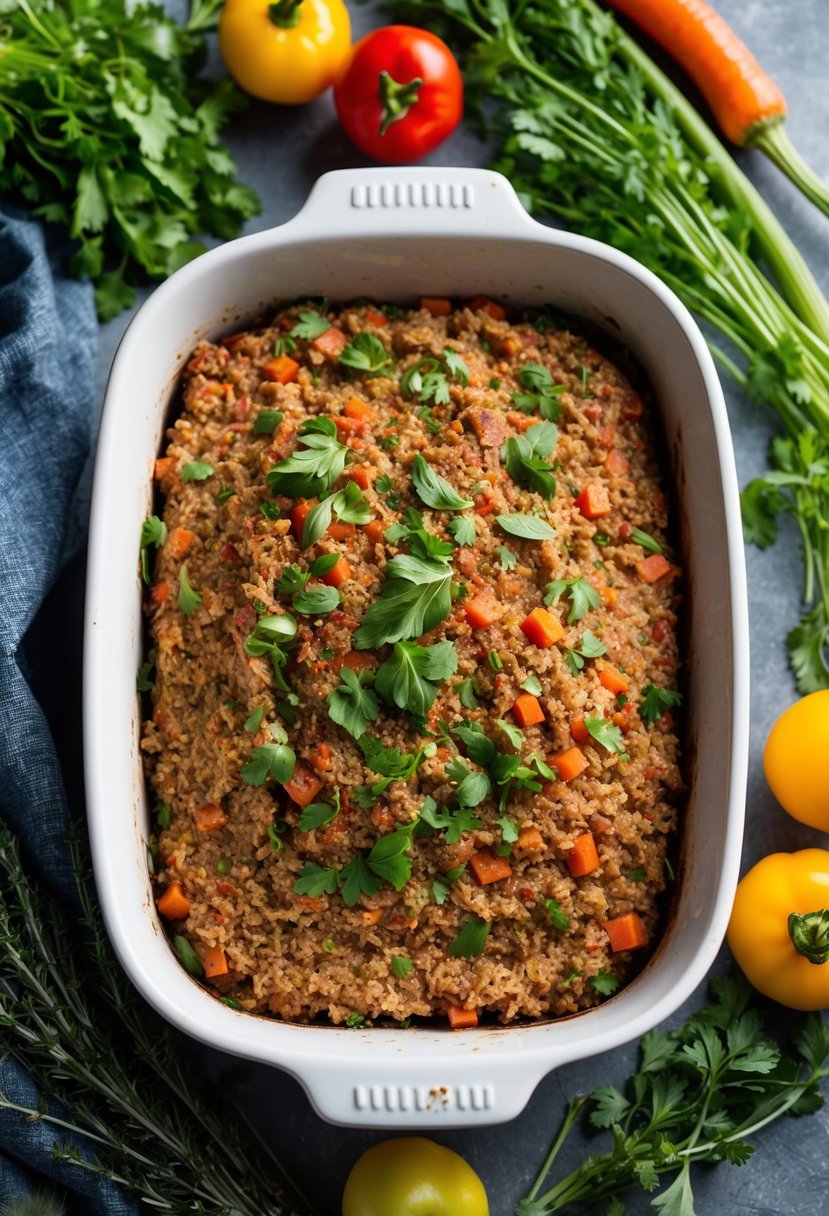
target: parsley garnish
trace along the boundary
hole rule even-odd
[[[202,597],[190,584],[186,563],[182,563],[179,573],[179,580],[178,607],[185,615],[192,615],[202,602]]]
[[[336,787],[332,803],[313,803],[303,807],[299,821],[299,828],[303,831],[309,831],[324,826],[333,821],[340,809],[340,791]]]
[[[224,505],[234,496],[236,496],[237,490],[231,487],[225,487],[217,493],[215,497],[216,501],[219,505]]]
[[[204,480],[211,476],[214,472],[214,466],[208,462],[193,461],[185,464],[181,470],[180,474],[182,482],[200,481]]]
[[[365,733],[369,723],[375,721],[378,716],[379,708],[376,696],[371,689],[364,687],[364,683],[369,677],[369,673],[364,670],[358,674],[344,665],[339,672],[340,685],[326,697],[330,719],[346,730],[357,740]]]
[[[311,590],[301,591],[294,595],[292,602],[293,609],[303,615],[315,616],[329,613],[336,609],[340,602],[340,594],[336,587],[328,586],[322,586]]]
[[[304,865],[293,887],[293,891],[297,894],[312,898],[317,898],[323,894],[333,895],[337,889],[339,881],[339,870],[330,868],[324,868],[316,863],[311,862]]]
[[[300,546],[305,549],[319,539],[330,525],[333,513],[341,521],[346,523],[367,524],[372,518],[372,512],[359,486],[353,481],[349,481],[343,489],[325,498],[310,510],[304,521]]]
[[[474,709],[479,707],[480,703],[477,698],[475,692],[474,684],[472,678],[467,678],[454,684],[454,690],[456,691],[463,706],[468,709]]]
[[[241,769],[241,778],[247,785],[261,786],[269,776],[281,785],[289,781],[295,769],[296,757],[292,748],[285,742],[274,742],[255,748],[250,759]]]
[[[450,520],[447,525],[447,529],[458,547],[469,547],[475,545],[477,537],[474,519],[467,517],[457,517]]]
[[[682,693],[649,684],[643,690],[643,698],[639,707],[639,714],[643,721],[650,725],[663,716],[667,709],[678,706],[682,701]]]
[[[319,337],[331,327],[329,321],[317,311],[309,309],[300,312],[298,320],[290,331],[290,336],[311,341]],[[274,353],[284,353],[284,351]]]
[[[142,578],[145,584],[149,584],[151,579],[149,564],[148,548],[152,546],[158,549],[165,543],[168,532],[166,524],[157,516],[151,514],[143,521],[140,537],[140,561]]]
[[[499,546],[498,549],[499,560],[502,567],[505,571],[513,570],[517,563],[517,556],[510,550],[503,546]]]
[[[568,580],[556,580],[547,584],[547,593],[544,598],[545,605],[554,605],[563,594],[570,599],[571,607],[567,619],[569,625],[582,619],[590,609],[597,609],[601,603],[601,598],[594,585],[582,576]]]
[[[598,657],[606,653],[606,647],[590,630],[586,630],[575,648],[566,648],[565,655],[565,661],[573,675],[577,676],[584,667],[585,660]]]
[[[434,471],[422,455],[417,453],[412,465],[412,480],[417,494],[426,505],[438,510],[466,510],[474,505],[473,500],[461,498],[448,481]]]
[[[556,489],[556,482],[549,464],[544,458],[551,453],[556,443],[558,431],[552,422],[541,422],[530,427],[524,434],[507,439],[502,450],[502,455],[508,472],[513,481],[539,494],[546,500],[552,499]]]
[[[523,365],[518,374],[519,383],[529,391],[523,394],[513,392],[511,399],[516,408],[529,414],[537,410],[546,421],[556,422],[563,408],[557,398],[564,390],[563,385],[553,385],[551,375],[547,368],[542,365],[530,362]]]
[[[653,553],[660,554],[663,552],[661,545],[654,537],[638,528],[633,527],[630,533],[630,540],[645,549]]]
[[[283,568],[276,585],[277,594],[284,596],[291,596],[303,590],[309,579],[310,573],[303,572],[297,564],[291,564]]]
[[[294,498],[323,497],[343,473],[349,449],[338,441],[335,423],[328,418],[321,417],[308,420],[302,426],[299,441],[303,446],[266,473],[266,482],[272,492]]]
[[[340,869],[325,869],[314,863],[305,865],[293,887],[295,893],[316,897],[324,893],[333,895],[339,885],[345,906],[353,907],[361,895],[374,896],[384,882],[388,882],[396,891],[402,890],[411,875],[412,861],[408,854],[412,844],[412,824],[398,828],[377,840],[368,855],[356,854]]]
[[[370,377],[387,374],[386,369],[393,365],[393,359],[382,343],[376,336],[366,333],[358,333],[339,355],[339,362]]]
[[[191,944],[183,935],[178,934],[173,937],[173,948],[180,962],[187,972],[198,979],[204,976],[204,970],[200,958]]]
[[[270,521],[276,520],[280,518],[280,512],[278,507],[270,501],[266,500],[259,503],[259,511],[263,518]]]
[[[608,751],[615,753],[624,753],[625,745],[620,728],[605,718],[597,718],[586,716],[584,722],[586,728],[593,739]]]
[[[403,956],[393,955],[391,961],[391,968],[395,977],[400,978],[404,978],[413,970],[414,966],[413,961]]]
[[[392,655],[378,670],[375,682],[376,691],[384,700],[419,717],[425,717],[437,696],[439,683],[445,680],[457,670],[458,658],[452,641],[443,641],[427,647],[408,642],[396,642]]]
[[[245,652],[252,657],[268,656],[271,658],[275,685],[284,692],[291,692],[281,671],[287,662],[287,656],[282,648],[294,639],[297,629],[297,623],[288,613],[281,615],[264,616],[260,618],[251,634],[246,639],[244,645]]]
[[[449,946],[449,953],[456,957],[461,957],[469,959],[478,957],[484,952],[490,929],[489,923],[475,916],[467,921],[456,938]]]
[[[522,690],[527,692],[532,695],[536,696],[540,696],[542,692],[542,687],[537,677],[531,673],[520,686]]]
[[[502,529],[510,534],[523,539],[543,541],[554,538],[556,534],[555,529],[544,520],[535,515],[515,514],[497,515],[495,519]]]
[[[273,355],[278,358],[283,355],[293,353],[297,348],[297,344],[295,340],[287,334],[276,339],[273,346]]]
[[[521,729],[513,723],[508,722],[502,719],[498,719],[495,724],[505,735],[514,748],[520,749],[524,741],[523,733]]]
[[[137,674],[136,681],[136,690],[139,692],[148,692],[153,689],[154,683],[151,677],[154,669],[154,665],[146,661],[140,668]]]
[[[600,973],[595,976],[589,978],[589,982],[592,986],[600,995],[607,996],[612,995],[619,987],[619,979],[611,974],[604,973]]]
[[[570,919],[562,910],[558,901],[552,898],[547,898],[544,902],[550,921],[554,928],[560,932],[566,932],[569,926]]]
[[[424,799],[415,828],[419,835],[428,834],[435,831],[442,831],[447,844],[457,844],[464,833],[471,832],[482,826],[481,820],[474,816],[470,807],[461,807],[453,813],[446,808],[439,808],[433,798],[427,795]]]
[[[282,411],[265,409],[260,412],[254,421],[252,430],[254,434],[271,436],[275,430],[283,420],[283,415]]]
[[[401,392],[406,396],[417,397],[421,403],[425,404],[431,401],[438,405],[446,404],[450,401],[449,380],[454,377],[461,385],[466,386],[469,380],[468,368],[461,357],[453,349],[446,347],[439,358],[427,357],[421,359],[404,373],[400,383]]]
[[[258,732],[262,722],[264,714],[264,706],[259,704],[253,711],[245,722],[243,728],[246,731],[254,734]]]
[[[406,780],[415,772],[424,758],[434,755],[436,748],[435,743],[430,743],[413,753],[403,753],[393,747],[386,747],[377,739],[371,735],[364,734],[359,739],[359,744],[368,768],[384,779],[371,786],[373,794],[380,794],[392,781]]]
[[[387,563],[380,598],[368,608],[354,636],[354,644],[358,649],[375,648],[384,643],[419,637],[441,623],[448,615],[451,609],[450,587],[452,572],[445,559],[428,556],[422,545],[416,553],[417,544],[414,540],[411,554],[398,554]]]

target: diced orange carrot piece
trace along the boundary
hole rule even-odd
[[[198,830],[204,832],[222,829],[227,823],[227,816],[218,804],[207,804],[194,812],[194,820]]]
[[[303,807],[310,803],[322,787],[324,783],[309,766],[302,761],[298,759],[292,776],[289,781],[285,782],[283,787],[291,800]]]
[[[311,342],[312,347],[327,358],[336,360],[350,340],[345,333],[336,327],[331,327]]]
[[[314,769],[318,771],[328,771],[331,767],[331,749],[329,743],[319,740],[309,758]]]
[[[505,308],[485,295],[478,295],[468,301],[466,307],[473,311],[484,311],[495,320],[504,320],[506,316],[506,312]]]
[[[452,312],[452,304],[450,299],[441,297],[431,297],[425,296],[420,298],[420,307],[430,313],[433,317],[446,316]]]
[[[636,563],[636,570],[642,580],[648,584],[652,584],[671,572],[672,567],[663,554],[652,554]]]
[[[539,852],[543,850],[545,846],[543,837],[539,829],[534,826],[528,826],[520,829],[515,845],[515,850],[522,853],[529,852]]]
[[[223,950],[219,947],[207,947],[203,953],[202,960],[205,978],[209,980],[228,974],[228,965],[226,956]]]
[[[373,544],[377,544],[382,542],[386,525],[379,518],[371,521],[362,528],[363,532],[367,539]]]
[[[623,673],[616,668],[606,664],[602,664],[599,668],[598,673],[600,684],[615,695],[627,693],[629,688],[629,680]]]
[[[324,575],[320,576],[320,581],[327,585],[337,587],[352,578],[352,572],[346,560],[342,557],[338,557],[337,561],[331,569]]]
[[[339,541],[345,541],[354,538],[356,534],[356,525],[349,523],[344,523],[335,519],[329,526],[326,533],[333,539]]]
[[[316,500],[310,500],[300,499],[290,511],[291,526],[297,541],[301,542],[304,525],[306,519],[311,510],[316,504]]]
[[[600,862],[592,832],[586,832],[577,837],[567,856],[567,863],[570,873],[574,877],[582,877],[592,872],[599,867]]]
[[[352,466],[347,471],[348,478],[353,481],[363,490],[368,489],[371,479],[371,470],[363,466]]]
[[[156,901],[156,905],[159,911],[166,919],[177,920],[186,918],[189,914],[191,907],[190,901],[184,893],[180,881],[174,880],[168,885],[163,893]]]
[[[570,732],[573,739],[578,743],[583,744],[588,743],[591,737],[584,721],[583,717],[573,720],[570,726]]]
[[[607,488],[599,483],[588,483],[575,499],[575,504],[580,513],[586,518],[591,520],[605,516],[613,512]]]
[[[526,727],[540,723],[545,720],[544,712],[538,700],[533,694],[524,693],[518,696],[512,706],[512,712],[519,726]]]
[[[171,476],[174,469],[175,462],[172,457],[163,457],[156,460],[154,464],[154,471],[153,475],[155,480],[163,480]]]
[[[555,769],[558,780],[567,782],[576,778],[588,767],[588,760],[577,746],[560,753],[556,753],[548,758],[548,764]]]
[[[473,854],[469,860],[469,864],[473,871],[478,882],[482,886],[510,877],[512,873],[512,867],[507,857],[497,857],[490,848],[482,848]]]
[[[546,609],[540,607],[535,609],[521,622],[520,627],[525,636],[535,645],[541,648],[549,648],[564,637],[565,632],[559,621],[550,614]]]
[[[463,606],[467,621],[472,629],[482,629],[492,625],[500,618],[500,607],[489,589],[485,589],[477,594]]]
[[[615,952],[637,949],[647,946],[649,941],[647,930],[640,916],[635,912],[631,912],[624,915],[604,921],[602,926],[607,933],[610,940],[611,949]]]
[[[604,463],[606,469],[611,476],[624,476],[629,470],[629,461],[623,452],[617,448],[611,448],[606,457]]]
[[[300,366],[298,362],[287,355],[283,354],[267,363],[263,369],[263,375],[267,380],[285,385],[296,380]]]
[[[343,408],[343,413],[349,418],[367,422],[374,418],[375,412],[372,406],[355,396],[348,401]]]
[[[467,1028],[475,1028],[478,1024],[478,1014],[476,1010],[467,1010],[457,1006],[450,1004],[447,1009],[447,1015],[450,1025],[453,1030],[457,1030]]]
[[[383,312],[372,310],[367,310],[365,314],[365,322],[376,327],[385,327],[388,323],[388,317]]]
[[[338,415],[333,418],[341,440],[347,442],[348,437],[364,431],[365,427],[365,423],[361,420],[344,416],[345,415]]]
[[[150,592],[150,598],[154,604],[159,605],[169,602],[170,590],[169,582],[161,581],[152,585]]]
[[[189,548],[194,536],[194,532],[186,528],[180,527],[176,527],[169,533],[168,542],[172,556],[177,559],[183,558]]]

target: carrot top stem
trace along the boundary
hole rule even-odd
[[[825,214],[829,216],[829,188],[802,157],[792,143],[782,121],[762,126],[752,133],[748,141],[748,146],[761,150],[781,170],[807,198]]]

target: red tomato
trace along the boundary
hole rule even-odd
[[[371,32],[355,44],[348,68],[333,93],[340,123],[355,145],[370,156],[387,163],[405,163],[420,160],[447,138],[459,123],[463,110],[463,85],[459,68],[451,52],[442,40],[425,30],[397,24]]]

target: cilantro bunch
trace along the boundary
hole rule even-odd
[[[73,270],[94,280],[98,316],[105,321],[133,303],[135,282],[163,278],[204,250],[192,236],[206,232],[225,239],[238,235],[242,222],[260,210],[256,194],[235,180],[235,165],[218,138],[219,130],[242,103],[241,95],[227,80],[215,86],[198,75],[205,56],[205,29],[213,22],[217,0],[195,0],[187,24],[179,25],[156,3],[129,4],[125,0],[0,0],[0,191],[48,221],[62,225],[79,244],[71,262]]]

